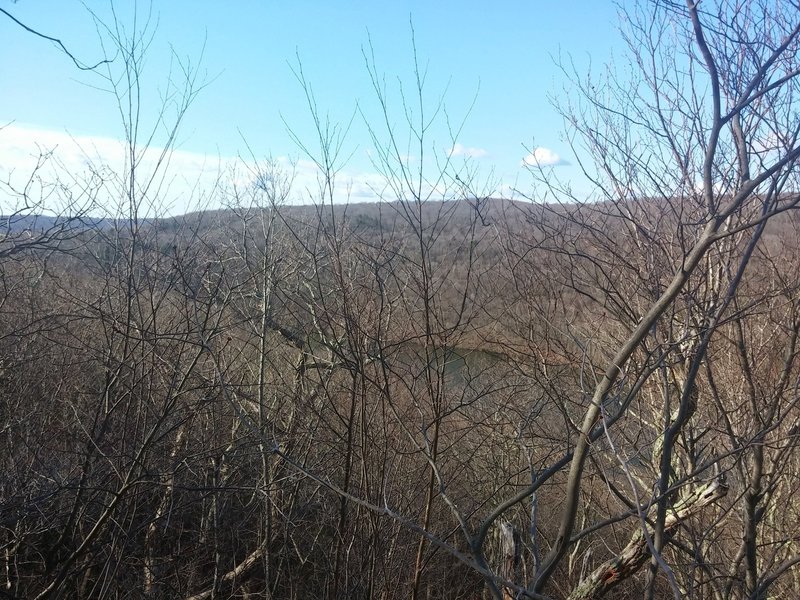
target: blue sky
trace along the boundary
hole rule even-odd
[[[165,87],[173,57],[199,65],[200,80],[207,82],[182,121],[173,168],[181,180],[192,181],[202,171],[203,182],[210,182],[219,165],[251,150],[255,156],[301,160],[299,188],[309,187],[302,179],[311,169],[286,127],[313,149],[316,136],[302,90],[294,74],[299,60],[322,113],[334,123],[348,124],[358,105],[365,118],[380,128],[380,113],[362,55],[371,38],[377,70],[385,79],[389,95],[390,124],[403,132],[403,117],[398,90],[400,80],[407,94],[413,86],[412,22],[419,63],[427,73],[426,106],[431,111],[442,94],[451,126],[466,117],[454,154],[494,180],[498,193],[508,193],[510,186],[525,191],[529,178],[520,164],[528,151],[538,146],[538,158],[573,163],[558,167],[563,177],[578,179],[577,168],[562,135],[563,123],[547,98],[563,94],[565,78],[553,59],[570,55],[580,69],[601,65],[619,50],[617,7],[611,2],[582,0],[560,5],[538,1],[378,2],[153,0],[152,15],[157,24],[141,78],[145,92],[143,123],[151,123]],[[123,134],[118,109],[98,76],[81,72],[52,44],[26,32],[0,14],[0,31],[7,58],[0,62],[0,81],[4,82],[0,114],[0,174],[22,175],[31,166],[19,157],[36,149],[57,146],[68,169],[77,162],[68,155],[78,145],[85,157],[89,145],[115,168],[106,145]],[[0,0],[0,6],[34,29],[61,39],[74,55],[89,64],[103,56],[89,8],[105,21],[112,22],[109,1],[37,0]],[[341,178],[363,183],[378,180],[370,160],[372,143],[361,115],[357,113],[343,146],[349,160]],[[454,150],[444,117],[430,131],[426,146],[429,156]],[[130,28],[133,21],[133,0],[115,3],[119,22]],[[177,184],[171,210],[178,213],[191,208],[190,196]],[[369,200],[369,187],[355,185],[355,200]],[[151,5],[138,2],[139,24]],[[311,196],[299,192],[295,201],[305,201]]]

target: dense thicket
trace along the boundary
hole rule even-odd
[[[405,598],[416,585],[421,597],[477,598],[485,586],[461,527],[474,536],[501,499],[512,497],[569,453],[597,373],[670,274],[665,264],[678,241],[670,239],[672,202],[648,200],[624,208],[666,224],[649,232],[660,245],[633,246],[625,229],[603,228],[603,247],[574,222],[576,208],[495,201],[485,201],[482,221],[468,201],[425,204],[420,222],[405,222],[394,205],[357,205],[325,215],[309,208],[231,211],[150,223],[139,229],[85,231],[63,254],[35,252],[2,261],[2,486],[3,584],[16,597],[239,597]],[[763,582],[794,557],[797,398],[798,232],[794,216],[786,215],[765,233],[692,386],[692,414],[676,442],[669,492],[671,507],[724,472],[727,497],[681,519],[662,555],[681,589],[696,596],[739,594],[744,585],[743,531],[758,527],[757,576]],[[640,347],[602,414],[610,422],[620,414],[622,397],[636,389],[621,421],[597,438],[584,477],[575,542],[549,594],[566,595],[597,566],[619,554],[641,528],[635,507],[646,513],[658,474],[665,400],[680,393],[686,353],[754,236],[748,231],[728,241],[692,278],[669,314]],[[522,570],[531,570],[556,537],[563,477],[557,475],[501,518],[522,533]],[[497,527],[482,548],[487,568],[503,573]],[[617,205],[581,207],[585,220],[616,218]],[[770,587],[785,596],[799,593],[790,570]],[[560,253],[545,247],[558,230]]]
[[[348,206],[336,202],[343,132],[320,117],[310,86],[297,69],[319,137],[318,150],[299,144],[316,164],[319,188],[308,207],[285,206],[296,194],[279,162],[243,164],[246,176],[221,177],[212,198],[227,209],[160,220],[169,154],[180,121],[200,86],[188,66],[147,137],[140,116],[143,31],[126,38],[124,28],[102,29],[120,59],[103,62],[105,86],[116,96],[126,135],[124,173],[94,165],[81,186],[75,173],[43,187],[41,160],[26,185],[0,184],[12,203],[0,225],[0,593],[18,598],[494,598],[714,598],[800,597],[798,526],[798,334],[800,330],[800,259],[797,98],[800,28],[794,3],[756,1],[631,4],[624,28],[633,73],[574,80],[575,104],[562,103],[568,137],[594,191],[580,198],[555,169],[533,168],[532,198],[510,202],[479,193],[472,164],[428,157],[430,122],[424,74],[417,67],[413,93],[399,93],[404,134],[395,127],[387,88],[368,55],[367,66],[386,129],[367,123],[383,185],[381,203]],[[32,219],[52,194],[63,201],[60,219]],[[166,148],[154,165],[143,148],[166,131]],[[85,218],[102,205],[114,219]]]

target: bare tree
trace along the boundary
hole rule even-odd
[[[121,57],[104,74],[120,108],[127,148],[125,169],[61,191],[81,206],[110,189],[119,200],[116,225],[7,236],[0,250],[4,294],[0,307],[0,384],[4,454],[0,514],[4,592],[21,597],[119,597],[139,590],[148,597],[395,598],[598,598],[609,592],[635,597],[759,598],[798,594],[796,524],[798,382],[797,165],[798,10],[787,3],[632,3],[622,27],[631,60],[595,79],[574,76],[573,103],[561,103],[571,141],[594,194],[579,198],[550,168],[532,168],[535,185],[527,202],[495,199],[478,182],[473,165],[444,152],[459,136],[415,56],[411,84],[392,91],[368,51],[364,53],[380,119],[359,112],[371,136],[382,202],[368,206],[340,203],[348,128],[329,124],[300,65],[294,70],[307,98],[319,146],[297,142],[319,171],[318,189],[303,191],[313,206],[290,206],[292,175],[277,161],[243,161],[244,177],[221,178],[215,191],[227,209],[163,219],[163,172],[181,120],[200,85],[188,64],[174,76],[160,122],[173,112],[165,141],[139,121],[141,46],[113,25],[103,30],[109,53]],[[17,215],[39,208],[23,189]],[[143,156],[154,145],[164,148],[151,171]],[[430,137],[442,122],[447,144]]]
[[[588,355],[598,381],[587,395],[583,416],[575,419],[574,447],[560,462],[567,469],[560,522],[546,558],[527,589],[543,593],[577,541],[575,527],[591,472],[599,465],[607,485],[620,485],[609,472],[615,463],[629,474],[650,439],[653,473],[636,475],[631,498],[619,497],[641,518],[628,545],[606,564],[588,574],[570,594],[571,598],[596,597],[629,577],[651,557],[647,590],[651,598],[656,592],[656,571],[661,570],[678,598],[690,592],[664,559],[665,548],[674,541],[674,529],[708,501],[721,499],[730,485],[721,474],[727,467],[697,412],[710,401],[701,384],[702,371],[709,365],[709,350],[729,319],[736,318],[737,297],[769,220],[796,206],[797,124],[792,117],[798,68],[795,57],[799,27],[793,7],[780,3],[688,3],[684,8],[671,3],[631,6],[625,30],[631,53],[630,74],[609,70],[604,78],[577,84],[582,103],[563,109],[578,155],[594,157],[581,165],[597,191],[589,203],[577,198],[546,169],[536,169],[537,177],[559,205],[531,210],[527,217],[539,230],[530,243],[541,253],[565,256],[571,269],[560,278],[560,285],[589,302],[591,314],[605,316],[610,335],[606,340],[586,332],[587,322],[569,332],[579,345],[602,343],[601,352]],[[528,489],[498,506],[490,521],[548,481],[544,475]],[[631,419],[646,426],[635,436],[628,430]],[[620,445],[602,443],[611,429]],[[649,416],[643,414],[643,398],[650,397]],[[589,530],[601,530],[602,520]]]

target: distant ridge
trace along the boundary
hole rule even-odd
[[[18,234],[26,231],[37,232],[42,232],[58,228],[91,229],[108,229],[126,221],[107,218],[97,218],[85,216],[74,217],[60,216],[52,216],[32,214],[14,214],[12,215],[0,215],[0,231],[9,234]]]

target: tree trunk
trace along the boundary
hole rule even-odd
[[[500,526],[500,536],[501,558],[502,562],[500,570],[500,575],[506,580],[514,583],[518,582],[520,578],[521,550],[521,541],[519,532],[515,529],[513,525],[507,522],[503,522]],[[503,600],[513,600],[517,597],[513,588],[503,587]]]

